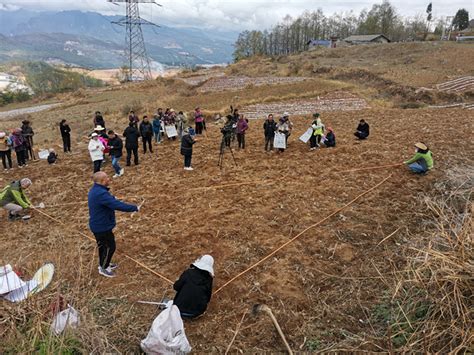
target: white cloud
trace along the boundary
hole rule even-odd
[[[164,7],[148,4],[140,6],[143,17],[157,22],[179,25],[200,26],[235,30],[268,28],[280,21],[287,14],[295,17],[307,10],[316,10],[320,7],[325,14],[353,11],[357,13],[365,8],[369,9],[373,4],[382,1],[358,0],[330,0],[326,1],[302,0],[251,0],[247,1],[211,0],[158,0]],[[39,11],[48,10],[60,11],[65,10],[74,10],[93,11],[108,15],[124,13],[124,5],[117,6],[102,0],[0,0],[0,7],[8,5],[12,7],[21,7]],[[474,0],[434,0],[433,5],[433,13],[435,17],[443,17],[449,15],[454,15],[459,8],[466,8],[473,16],[474,10]],[[392,0],[391,2],[397,9],[400,14],[406,16],[413,16],[424,13],[429,0]]]

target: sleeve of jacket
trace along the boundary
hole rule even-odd
[[[11,189],[13,190],[11,191],[15,201],[16,202],[23,208],[29,208],[31,204],[31,203],[28,199],[22,192],[15,190]]]
[[[103,195],[102,200],[102,204],[114,210],[116,210],[124,212],[134,212],[138,211],[138,209],[136,205],[129,204],[122,202],[118,200],[113,196],[108,193]]]
[[[208,286],[207,295],[207,302],[209,303],[211,299],[212,295],[212,290],[213,280],[211,277],[211,279]]]
[[[186,276],[186,271],[182,273],[180,277],[173,285],[173,289],[177,292],[179,292],[183,286],[185,282]]]
[[[421,158],[420,154],[416,153],[412,158],[404,162],[405,164],[409,164],[413,163],[418,160],[419,160],[420,156]]]

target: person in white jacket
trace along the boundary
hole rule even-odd
[[[94,165],[94,173],[99,172],[104,158],[104,152],[105,148],[101,141],[98,139],[99,137],[97,133],[92,133],[90,143],[89,141],[88,149],[92,160]]]

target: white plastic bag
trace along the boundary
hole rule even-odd
[[[45,149],[41,150],[40,150],[38,154],[39,158],[39,159],[46,160],[48,158],[49,154],[49,150]]]
[[[60,312],[55,316],[51,325],[51,331],[57,335],[61,334],[67,326],[72,328],[76,328],[80,323],[79,313],[75,310],[72,306],[68,305],[68,308]]]
[[[167,308],[160,313],[155,319],[149,332],[146,338],[141,341],[141,349],[147,354],[160,354],[167,355],[183,353],[187,353],[191,351],[191,347],[186,337],[183,322],[181,318],[179,310],[177,306],[173,305],[171,300],[167,305]]]

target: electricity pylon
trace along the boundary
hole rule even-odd
[[[127,81],[135,81],[148,80],[152,79],[150,65],[150,61],[146,51],[141,25],[149,25],[159,27],[159,26],[151,22],[141,18],[139,14],[139,3],[145,3],[154,4],[158,6],[162,6],[153,0],[108,0],[106,1],[117,5],[120,3],[126,3],[126,16],[117,21],[111,23],[127,27],[126,28],[125,52],[127,60],[125,79]]]

